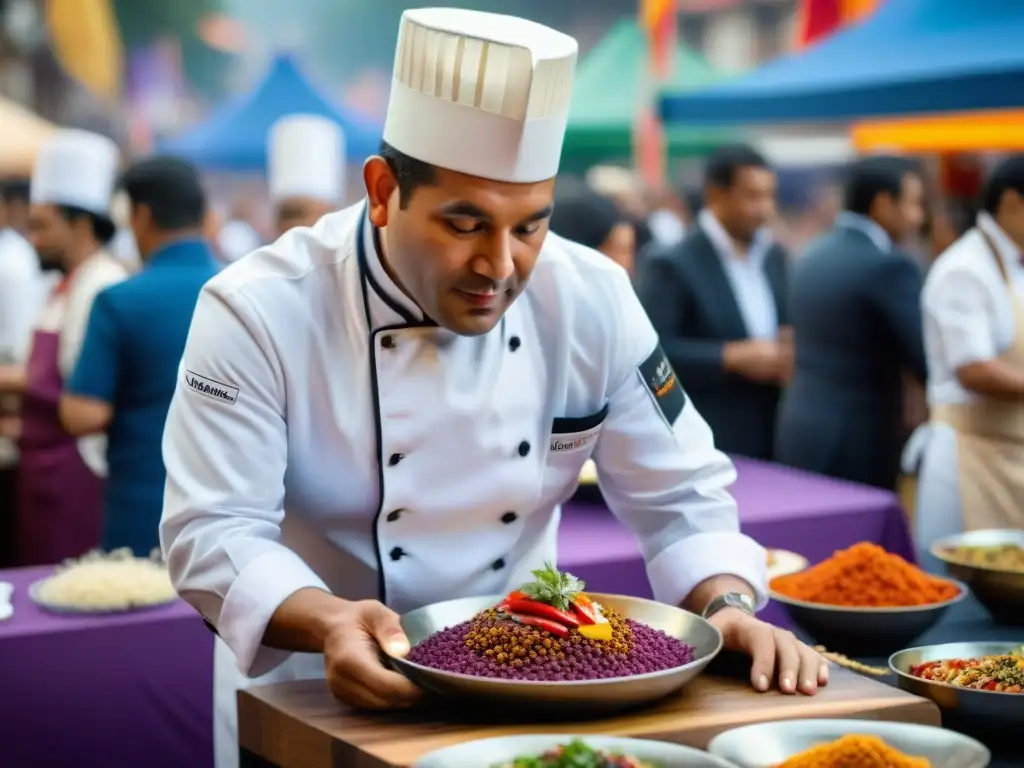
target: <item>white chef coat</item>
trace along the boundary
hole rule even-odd
[[[48,299],[37,324],[38,331],[59,333],[58,366],[64,383],[70,379],[81,351],[93,303],[97,294],[107,287],[124,279],[127,275],[126,267],[105,250],[101,250],[81,263],[71,277],[68,289],[62,292],[53,292]],[[106,456],[106,434],[97,434],[78,438],[78,448],[84,462],[98,476],[105,477],[107,473]]]
[[[31,245],[12,228],[0,229],[0,366],[24,363],[31,341],[32,333],[45,301],[47,293],[47,283],[35,252]],[[11,466],[17,461],[17,450],[13,440],[0,437],[0,468]]]
[[[168,476],[160,538],[177,591],[216,626],[242,672],[263,682],[324,674],[318,658],[288,653],[260,646],[268,620],[283,600],[299,589],[316,586],[348,599],[379,598],[400,613],[440,600],[502,592],[528,579],[530,571],[553,559],[561,504],[573,493],[582,464],[593,456],[608,505],[638,535],[656,598],[677,605],[698,583],[716,574],[735,574],[756,587],[758,606],[765,603],[765,556],[760,546],[739,532],[736,505],[726,489],[736,477],[730,460],[714,448],[710,429],[689,402],[670,423],[638,369],[660,353],[657,338],[623,269],[591,250],[549,234],[528,287],[489,334],[468,338],[423,322],[422,312],[393,283],[380,263],[363,204],[323,217],[313,228],[298,228],[227,268],[205,286],[197,305],[162,443]],[[221,671],[228,651],[218,647],[218,719],[221,726],[234,716],[234,689],[246,681]],[[232,765],[231,737],[218,728],[218,766]]]
[[[970,403],[982,397],[962,387],[955,371],[965,365],[996,358],[1010,346],[1014,330],[1013,310],[1006,284],[981,234],[972,228],[936,260],[926,279],[922,293],[923,331],[929,377],[927,391],[929,405]],[[960,532],[962,528],[961,499],[957,477],[957,446],[955,430],[946,424],[932,422],[920,428],[910,442],[905,457],[905,469],[920,466],[915,527],[919,558],[931,570],[941,573],[942,565],[930,555],[928,550],[937,539]],[[1020,252],[991,216],[981,212],[976,225],[991,237],[1019,298],[1024,298],[1024,270]]]
[[[749,337],[753,339],[776,339],[778,335],[778,313],[772,288],[764,269],[765,262],[773,244],[772,236],[767,228],[762,228],[756,233],[745,259],[738,256],[731,238],[716,217],[706,208],[698,214],[698,224],[712,243],[720,258]]]

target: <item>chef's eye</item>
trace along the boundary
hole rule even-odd
[[[517,234],[528,236],[534,234],[539,231],[543,222],[541,221],[536,221],[521,225],[517,229]]]
[[[479,220],[466,217],[455,218],[447,219],[446,222],[450,229],[459,234],[472,234],[478,232],[483,228]]]

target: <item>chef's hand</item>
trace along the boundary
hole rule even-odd
[[[747,654],[752,658],[751,681],[757,691],[768,691],[773,679],[777,679],[779,688],[783,693],[792,694],[798,692],[809,695],[815,694],[820,686],[827,686],[829,675],[828,663],[817,652],[797,639],[791,632],[777,628],[752,616],[741,610],[729,607],[721,610],[710,617],[709,622],[715,625],[722,634],[725,648]]]
[[[407,707],[419,698],[423,692],[404,676],[388,669],[381,663],[380,652],[393,656],[404,656],[410,649],[409,642],[402,629],[397,614],[378,601],[364,600],[347,603],[341,610],[324,643],[325,667],[327,683],[333,695],[344,703],[364,709],[391,709]]]

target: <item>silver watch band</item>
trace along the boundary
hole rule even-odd
[[[756,614],[753,601],[747,594],[736,592],[729,592],[718,596],[712,599],[705,608],[702,613],[702,617],[707,619],[727,607],[733,607],[752,615]]]

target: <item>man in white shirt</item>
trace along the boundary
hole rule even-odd
[[[928,365],[928,397],[932,421],[911,443],[920,446],[922,433],[927,436],[919,479],[916,524],[920,556],[935,566],[927,552],[935,539],[964,530],[991,528],[1024,528],[1024,267],[1024,155],[1016,155],[997,165],[986,185],[982,210],[975,225],[936,260],[926,280],[922,298],[924,336]]]
[[[275,210],[276,234],[280,236],[296,226],[311,226],[324,215],[341,207],[344,194],[344,139],[340,126],[329,118],[311,114],[293,114],[280,119],[271,128],[268,145],[268,182],[270,194]]]
[[[722,631],[726,646],[752,654],[751,683],[763,691],[777,675],[783,692],[812,694],[827,680],[827,667],[814,651],[752,615],[765,600],[764,549],[740,532],[735,503],[726,490],[736,473],[679,384],[623,269],[597,253],[547,232],[578,46],[569,36],[519,18],[435,7],[403,13],[382,152],[364,165],[365,201],[284,236],[226,269],[206,285],[198,302],[164,436],[167,479],[160,536],[175,586],[216,629],[217,764],[230,766],[238,755],[234,729],[236,689],[249,684],[323,676],[340,700],[370,709],[408,706],[419,694],[410,681],[380,664],[379,651],[408,652],[397,614],[444,599],[502,593],[529,580],[531,571],[554,559],[561,502],[574,492],[582,465],[593,456],[608,503],[639,538],[657,599],[702,613]]]
[[[59,264],[65,276],[49,296],[36,325],[25,365],[8,365],[0,371],[0,393],[20,394],[20,415],[18,495],[18,562],[24,565],[50,564],[85,553],[99,543],[105,463],[104,436],[91,436],[77,441],[63,429],[59,416],[59,404],[64,381],[74,370],[94,298],[103,288],[125,277],[125,268],[103,250],[116,231],[109,210],[119,159],[119,149],[109,138],[83,131],[62,129],[39,152],[32,177],[29,237],[42,262]]]

